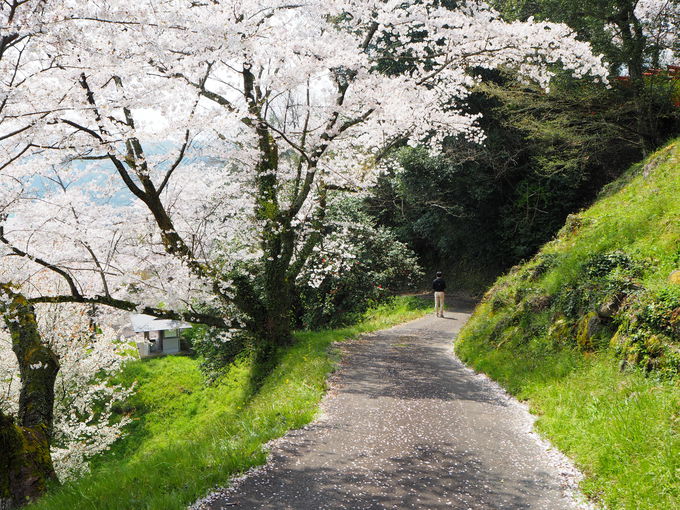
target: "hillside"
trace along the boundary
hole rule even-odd
[[[633,168],[621,179],[606,188],[592,208],[570,216],[556,238],[545,245],[535,257],[501,277],[487,293],[456,342],[456,352],[465,361],[501,382],[513,393],[529,401],[533,411],[540,416],[537,427],[561,449],[573,457],[586,474],[583,491],[612,508],[677,508],[680,504],[680,280],[680,208],[680,139],[675,140]]]

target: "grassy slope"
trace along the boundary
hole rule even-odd
[[[547,244],[535,258],[500,278],[488,293],[457,340],[456,349],[461,358],[506,386],[511,392],[529,401],[532,408],[540,417],[537,427],[586,472],[583,490],[612,509],[680,509],[680,356],[680,285],[669,283],[669,273],[680,266],[680,140],[675,141],[635,168],[590,209],[570,219],[558,238]],[[595,312],[615,296],[618,309],[612,319],[600,319]]]
[[[182,509],[207,493],[210,488],[228,483],[229,477],[266,461],[265,443],[311,421],[326,387],[325,379],[335,364],[329,349],[331,343],[418,317],[424,313],[423,303],[416,298],[398,298],[394,303],[371,311],[361,323],[344,329],[298,333],[296,345],[282,353],[281,362],[256,392],[250,389],[251,364],[246,359],[234,366],[218,385],[205,387],[195,360],[184,357],[169,357],[129,363],[123,377],[138,384],[137,392],[130,405],[136,419],[128,436],[94,467],[92,474],[54,490],[30,509],[89,509],[96,510],[153,509],[161,510]]]

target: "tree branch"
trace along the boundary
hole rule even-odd
[[[70,290],[74,297],[82,297],[71,275],[62,269],[48,262],[41,258],[33,256],[22,250],[14,246],[4,235],[4,226],[0,225],[0,242],[6,245],[15,255],[27,258],[35,263],[44,267],[64,278],[68,285]]]
[[[112,307],[116,309],[150,315],[162,319],[180,320],[194,323],[198,323],[220,328],[231,328],[240,329],[240,323],[234,320],[228,322],[224,317],[191,311],[180,312],[152,307],[141,307],[137,304],[130,301],[113,298],[109,296],[95,296],[87,297],[83,296],[61,295],[55,295],[51,296],[44,296],[29,298],[28,302],[32,304],[45,303],[67,303],[98,304]]]

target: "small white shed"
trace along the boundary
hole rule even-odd
[[[162,319],[158,319],[152,316],[141,314],[135,314],[131,316],[132,328],[136,335],[142,334],[144,341],[137,341],[140,357],[144,357],[163,354],[177,354],[180,350],[180,334],[182,329],[187,329],[191,327],[189,324],[181,321]]]

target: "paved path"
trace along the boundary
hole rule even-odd
[[[452,354],[451,340],[469,316],[469,306],[447,311],[446,318],[427,317],[368,336],[344,346],[345,358],[323,405],[323,417],[303,430],[295,431],[273,445],[269,464],[236,482],[234,487],[214,495],[195,507],[213,510],[237,508],[250,509],[435,509],[534,509],[557,510],[578,508],[569,497],[568,485],[573,483],[573,470],[556,452],[547,452],[544,444],[530,431],[533,420],[523,407],[508,397],[494,384],[463,366]]]

